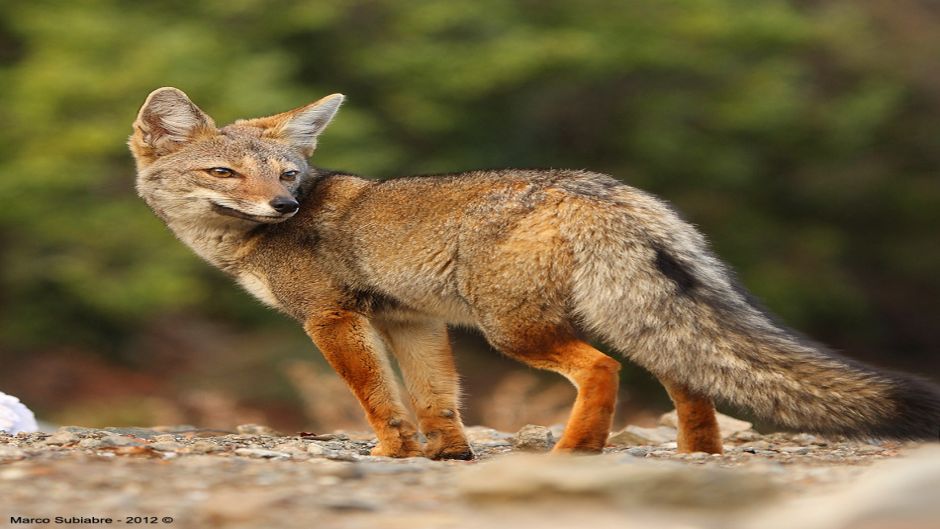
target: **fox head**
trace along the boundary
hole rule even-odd
[[[295,194],[309,171],[307,160],[316,147],[317,138],[336,113],[345,96],[333,94],[311,104],[269,117],[245,120],[220,128],[179,89],[167,87],[156,90],[149,95],[138,113],[129,142],[138,170],[137,191],[164,221],[189,220],[231,222],[278,223],[291,217],[300,209]]]

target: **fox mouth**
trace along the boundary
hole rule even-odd
[[[232,217],[255,222],[270,223],[276,223],[290,218],[294,214],[288,215],[261,215],[251,214],[229,207],[221,205],[215,202],[210,202],[213,211],[219,214]]]

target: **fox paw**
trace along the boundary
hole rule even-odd
[[[466,460],[471,460],[476,457],[461,429],[453,429],[448,431],[435,430],[424,432],[427,439],[424,451],[426,457],[430,459],[439,460],[443,459]]]
[[[443,447],[426,447],[424,453],[425,457],[436,460],[442,460],[446,459],[455,460],[474,460],[475,454],[469,444],[458,445]]]
[[[396,458],[423,457],[424,453],[420,446],[416,441],[402,443],[397,443],[397,446],[389,446],[381,442],[372,449],[370,453],[373,456],[380,456]]]

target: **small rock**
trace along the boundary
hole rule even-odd
[[[742,450],[747,451],[752,453],[756,450],[766,450],[772,447],[771,443],[761,440],[749,443],[741,448]]]
[[[727,440],[738,442],[749,442],[759,440],[763,437],[755,431],[751,430],[745,430],[747,431],[737,432],[727,437]]]
[[[540,452],[544,452],[550,450],[555,443],[553,434],[550,429],[537,425],[526,425],[521,429],[512,437],[511,442],[513,447],[518,450]]]
[[[497,505],[514,504],[531,508],[534,502],[544,502],[557,506],[567,499],[589,498],[623,508],[658,506],[665,507],[714,508],[720,501],[722,509],[747,508],[775,497],[782,489],[766,477],[752,472],[739,472],[702,466],[690,466],[671,462],[644,460],[605,455],[586,458],[558,456],[550,458],[534,455],[515,454],[464,468],[458,475],[458,490],[472,502]]]
[[[242,456],[269,459],[285,459],[290,458],[290,454],[271,450],[255,448],[240,448],[235,450],[235,454]]]
[[[722,437],[726,439],[734,434],[751,430],[753,425],[749,422],[740,420],[720,413],[716,413],[717,421]],[[662,426],[668,426],[674,428],[678,428],[677,412],[674,410],[661,416],[658,423]]]
[[[610,435],[607,441],[608,446],[658,445],[669,442],[675,442],[677,437],[677,432],[675,428],[663,426],[655,428],[647,428],[631,425],[618,432],[614,433]]]
[[[821,446],[828,446],[829,441],[824,438],[811,434],[803,433],[798,434],[791,435],[792,442],[804,446],[810,445]]]
[[[100,431],[90,428],[75,426],[63,426],[59,428],[58,432],[69,432],[86,436],[97,433]]]
[[[183,444],[173,441],[162,441],[158,442],[150,443],[149,447],[154,450],[164,452],[175,452],[179,451],[183,448]]]
[[[140,446],[143,444],[131,438],[120,435],[109,435],[101,439],[101,444],[98,446],[105,447],[121,447]]]
[[[131,427],[107,427],[102,430],[108,436],[129,436],[137,438],[149,440],[160,434],[161,433],[149,428]]]
[[[335,451],[330,451],[325,454],[326,458],[334,461],[353,462],[359,461],[359,456],[347,453]]]
[[[935,528],[940,517],[940,504],[937,500],[937,491],[940,487],[940,447],[930,446],[911,453],[909,457],[878,465],[856,478],[850,486],[843,489],[790,502],[785,502],[756,513],[739,526],[748,529],[786,529],[797,527],[804,529],[843,529],[856,527],[930,529]],[[808,474],[820,474],[823,482],[832,480],[833,467],[811,469]]]
[[[470,426],[465,427],[464,432],[470,442],[476,444],[476,443],[499,442],[508,442],[512,439],[513,435],[490,428],[482,426]]]
[[[883,447],[874,445],[861,445],[856,448],[855,451],[858,454],[868,455],[880,453],[886,450]]]
[[[53,446],[58,446],[76,443],[81,439],[74,433],[66,430],[61,430],[44,440],[42,444]]]
[[[326,455],[329,451],[318,443],[309,443],[306,448],[307,453],[314,456],[321,456]]]
[[[215,452],[224,450],[224,448],[211,441],[203,440],[198,440],[189,445],[188,450],[189,452],[198,454],[205,453]]]
[[[266,426],[254,424],[247,424],[243,425],[239,425],[235,428],[239,434],[248,435],[280,436],[282,434],[271,428]]]
[[[788,453],[794,455],[805,455],[810,453],[811,449],[807,447],[781,447],[780,450],[781,452]]]
[[[84,449],[96,449],[102,446],[102,442],[100,440],[92,438],[87,438],[80,440],[77,446]]]
[[[627,448],[626,452],[631,455],[637,457],[645,457],[653,450],[648,447],[632,447],[628,449]]]
[[[152,441],[157,442],[177,442],[177,437],[173,434],[161,434],[153,437]]]
[[[281,451],[288,453],[307,453],[307,448],[306,444],[301,441],[294,440],[278,444],[275,447],[276,450]]]
[[[4,445],[0,445],[0,460],[16,460],[23,459],[26,455],[25,451],[16,447],[12,446]]]

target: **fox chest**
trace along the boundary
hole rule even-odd
[[[282,308],[279,301],[272,291],[270,284],[266,278],[261,275],[251,272],[242,272],[237,276],[236,280],[244,289],[261,302],[273,308],[279,309]]]

